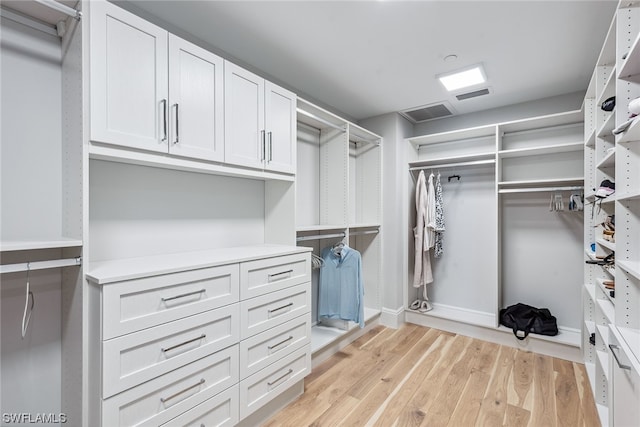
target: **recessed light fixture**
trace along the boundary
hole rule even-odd
[[[436,76],[448,91],[453,91],[464,88],[478,85],[486,83],[486,76],[482,67],[480,64],[452,72],[441,74]]]
[[[452,62],[456,60],[457,60],[458,56],[454,54],[450,54],[446,56],[442,59],[446,62]]]

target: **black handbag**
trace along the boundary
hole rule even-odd
[[[518,303],[500,310],[500,324],[512,329],[514,334],[519,340],[523,340],[531,333],[553,336],[558,335],[557,321],[547,308],[539,309],[522,303]]]

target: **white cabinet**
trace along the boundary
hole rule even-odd
[[[295,161],[296,95],[232,63],[225,61],[225,163],[285,173],[295,173]]]
[[[91,82],[91,141],[206,160],[219,161],[224,160],[223,127],[223,59],[170,33],[112,4],[104,2],[93,2],[91,6],[90,78]]]
[[[166,31],[107,2],[100,1],[90,3],[90,65],[91,105],[91,141],[122,145],[133,148],[162,152],[166,152],[168,148],[167,119],[168,103],[168,39]]]
[[[637,425],[640,415],[640,364],[638,360],[633,354],[630,345],[638,345],[640,336],[636,333],[631,336],[636,340],[630,340],[626,337],[620,331],[612,325],[609,334],[609,376],[611,383],[610,392],[612,396],[612,407],[610,411],[610,417],[611,425],[621,427]]]

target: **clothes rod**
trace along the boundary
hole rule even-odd
[[[36,261],[12,264],[0,265],[0,274],[18,272],[38,270],[74,266],[79,266],[83,263],[81,257],[77,257],[73,258],[42,261]]]
[[[566,186],[564,187],[542,187],[528,188],[506,189],[500,189],[498,193],[516,193],[537,192],[544,192],[567,191],[582,191],[584,188],[581,186]]]
[[[346,132],[346,129],[342,126],[337,125],[332,123],[313,114],[299,108],[297,108],[297,112],[315,120],[316,120],[330,127],[343,132]]]
[[[80,20],[82,13],[77,10],[60,3],[54,0],[33,0],[38,3],[50,8],[58,11],[72,17],[77,20]]]
[[[347,235],[344,233],[334,233],[336,234],[315,235],[298,237],[296,240],[299,241],[318,240],[321,239],[342,238],[343,238]]]
[[[487,160],[482,160],[465,162],[442,164],[438,164],[409,168],[409,171],[423,170],[430,169],[438,169],[454,167],[470,166],[487,164],[491,164],[495,163],[495,159],[491,159]]]

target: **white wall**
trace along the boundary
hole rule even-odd
[[[190,251],[203,249],[261,244],[265,241],[264,206],[264,181],[210,175],[92,160],[90,170],[90,190],[89,225],[91,238],[90,247],[91,261]]]

